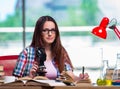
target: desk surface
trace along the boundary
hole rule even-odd
[[[54,87],[48,86],[2,86],[4,85],[0,86],[0,89],[120,89],[120,86],[52,86]]]
[[[67,87],[61,86],[57,86],[53,88],[56,89],[120,89],[120,87],[114,86],[65,86]]]

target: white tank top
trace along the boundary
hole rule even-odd
[[[46,77],[50,79],[56,79],[57,75],[57,71],[54,65],[51,60],[46,60],[48,61],[44,61],[46,62],[44,63],[46,68],[47,74],[46,72]]]

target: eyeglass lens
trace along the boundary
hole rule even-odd
[[[54,28],[52,29],[45,29],[41,30],[43,31],[43,33],[47,34],[51,32],[51,33],[55,33],[56,31]]]

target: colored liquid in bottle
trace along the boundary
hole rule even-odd
[[[112,85],[119,86],[120,86],[120,80],[113,80],[112,83]]]
[[[120,82],[112,82],[112,85],[116,86],[120,86]]]
[[[105,85],[106,83],[106,81],[102,79],[99,78],[99,80],[98,78],[96,82],[98,86]]]
[[[112,80],[110,79],[97,79],[97,85],[99,86],[103,85],[101,86],[105,85],[103,86],[108,86],[112,85]]]
[[[112,80],[110,79],[106,79],[106,85],[108,86],[112,85]]]

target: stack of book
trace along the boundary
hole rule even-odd
[[[0,65],[0,84],[4,83],[4,66],[2,65]]]

